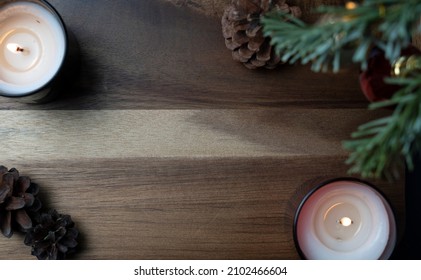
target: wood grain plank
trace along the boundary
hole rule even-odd
[[[352,131],[359,125],[374,117],[386,113],[380,111],[375,113],[362,109],[291,109],[287,110],[273,109],[271,110],[92,110],[51,110],[47,111],[31,110],[18,110],[0,111],[0,131],[3,142],[1,153],[2,159],[20,161],[31,159],[123,158],[138,157],[248,157],[271,156],[328,155],[345,155],[340,142],[349,138]]]
[[[101,0],[81,1],[50,0],[80,42],[81,64],[79,76],[74,79],[62,99],[52,103],[34,106],[0,97],[1,164],[17,168],[40,185],[42,198],[47,206],[72,215],[82,233],[80,259],[298,259],[292,239],[292,218],[297,203],[313,178],[346,176],[347,166],[343,164],[347,154],[340,145],[358,125],[389,112],[366,110],[366,102],[358,87],[358,67],[348,68],[338,75],[313,73],[305,66],[284,66],[275,71],[250,71],[232,61],[223,41],[218,20],[173,5],[162,0],[122,1]],[[17,234],[10,239],[0,238],[0,259],[31,259],[30,249],[22,244],[22,236]],[[373,182],[384,191],[395,207],[401,230],[403,221],[403,183]],[[323,1],[297,1],[309,8]]]
[[[251,71],[232,60],[230,51],[225,47],[219,19],[210,18],[183,8],[178,8],[164,1],[150,0],[139,1],[133,0],[122,1],[100,0],[85,1],[79,0],[68,1],[58,0],[51,0],[80,44],[81,64],[79,75],[69,82],[61,100],[44,105],[30,106],[18,103],[8,98],[0,98],[0,109],[178,109],[211,108],[256,108],[312,105],[319,108],[348,107],[366,108],[367,103],[358,86],[358,68],[354,66],[345,70],[338,75],[312,73],[307,66],[293,66],[285,65],[274,71]]]
[[[294,158],[269,157],[261,158],[203,158],[199,159],[181,158],[159,158],[72,160],[53,160],[29,161],[16,166],[24,174],[29,176],[41,186],[43,200],[60,212],[71,214],[82,233],[82,249],[77,258],[83,259],[298,259],[292,238],[292,218],[295,210],[290,201],[297,198],[297,192],[311,179],[321,177],[336,177],[346,175],[346,168],[343,164],[343,157],[331,156],[307,156]],[[29,248],[23,245],[21,237],[16,236],[9,240],[0,237],[1,259],[30,259]],[[402,186],[382,183],[377,183],[393,203],[401,222],[403,215]]]

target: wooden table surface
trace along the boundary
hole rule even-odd
[[[347,154],[340,145],[358,125],[385,113],[366,110],[367,104],[358,86],[358,67],[352,66],[336,75],[312,73],[306,66],[283,66],[274,71],[251,71],[232,61],[230,52],[225,48],[218,18],[207,17],[161,0],[90,1],[74,0],[50,0],[80,43],[81,70],[64,97],[54,102],[41,105],[22,104],[7,98],[0,98],[1,165],[15,167],[40,185],[43,199],[49,206],[72,216],[81,232],[79,259],[297,259],[298,255],[293,242],[292,223],[296,203],[315,179],[345,176],[348,167],[344,164]],[[10,239],[0,238],[0,259],[32,259],[30,248],[24,245],[22,236],[16,234]],[[400,229],[403,221],[403,198],[402,183],[373,182],[388,196],[396,210]]]

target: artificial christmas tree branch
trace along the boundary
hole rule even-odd
[[[404,88],[396,92],[390,100],[380,102],[372,103],[370,108],[373,109],[395,106],[394,113],[390,116],[375,120],[360,126],[357,131],[352,134],[353,140],[345,141],[343,146],[352,152],[346,163],[354,165],[349,172],[358,173],[365,177],[385,177],[389,179],[395,178],[399,176],[399,172],[402,168],[402,156],[409,170],[414,169],[413,160],[413,156],[421,151],[421,74],[419,73],[411,78],[396,78],[388,79],[388,83],[398,84]]]
[[[265,35],[273,38],[271,42],[284,62],[294,63],[300,60],[303,64],[311,63],[313,71],[326,71],[331,68],[335,73],[340,69],[341,57],[344,49],[354,48],[352,60],[361,64],[363,69],[367,66],[367,56],[370,50],[375,47],[383,51],[386,58],[391,64],[401,56],[401,51],[410,44],[412,34],[421,31],[419,20],[421,16],[421,0],[366,0],[361,5],[351,1],[344,7],[320,7],[317,12],[326,14],[320,21],[313,25],[309,25],[300,20],[283,13],[278,12],[267,15],[261,19],[264,29]],[[421,152],[421,76],[419,67],[409,69],[404,75],[411,75],[405,78],[395,78],[386,80],[387,83],[400,85],[402,89],[396,92],[390,100],[371,104],[371,109],[394,106],[394,111],[391,116],[373,121],[363,125],[352,135],[353,139],[344,142],[344,147],[352,152],[346,162],[352,165],[350,173],[359,173],[364,177],[380,177],[395,178],[399,176],[399,167],[405,162],[408,169],[413,170],[413,156]]]
[[[370,48],[376,46],[384,51],[386,58],[392,61],[399,57],[402,49],[406,47],[411,41],[411,35],[415,32],[421,30],[418,24],[421,13],[421,0],[369,0],[360,5],[355,4],[342,7],[332,7],[322,6],[315,11],[329,15],[315,25],[309,25],[300,20],[282,12],[275,12],[267,15],[261,19],[264,26],[264,32],[266,36],[270,36],[277,52],[282,54],[282,61],[293,63],[300,61],[304,64],[311,62],[313,71],[327,70],[331,65],[335,73],[339,70],[342,50],[352,44],[357,45],[352,60],[365,66],[366,54]]]

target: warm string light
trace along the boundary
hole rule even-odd
[[[347,8],[345,9],[352,10],[353,10],[357,8],[358,6],[358,4],[356,2],[350,1],[348,2],[347,2],[345,6]]]
[[[357,3],[353,1],[349,1],[345,4],[345,8],[350,11],[355,9],[359,6],[358,3]],[[344,22],[345,21],[349,21],[352,20],[356,18],[354,15],[347,15],[343,17]]]

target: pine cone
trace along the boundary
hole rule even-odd
[[[281,61],[280,57],[276,54],[270,43],[270,38],[264,37],[260,21],[260,17],[266,13],[275,10],[279,10],[291,14],[296,17],[301,17],[301,11],[299,7],[295,6],[290,7],[285,0],[232,0],[230,5],[225,9],[222,19],[222,32],[225,39],[225,43],[228,49],[232,51],[233,60],[241,62],[249,69],[255,69],[259,67],[264,67],[270,69],[275,68]]]
[[[32,215],[38,211],[41,207],[41,203],[37,196],[39,189],[38,185],[32,183],[28,177],[24,176],[19,176],[19,172],[14,167],[8,171],[6,167],[0,165],[0,229],[4,236],[9,237],[13,236],[13,229],[18,229],[25,232],[32,228]]]
[[[77,245],[77,238],[79,233],[74,223],[69,215],[58,214],[56,210],[49,210],[48,212],[40,214],[37,220],[38,224],[26,234],[24,242],[27,246],[32,246],[32,250],[31,254],[35,256],[40,260],[60,260],[65,259],[67,255],[75,252],[75,248]]]

